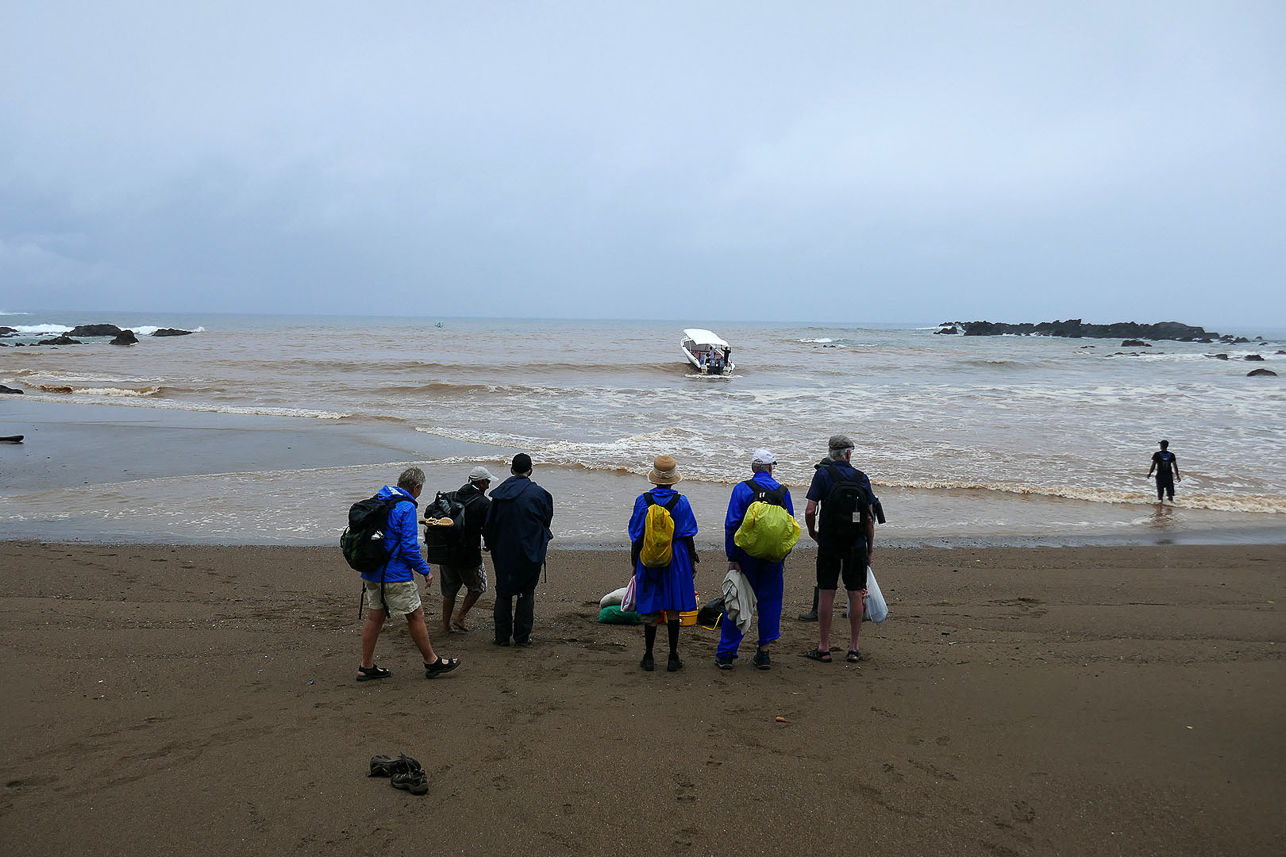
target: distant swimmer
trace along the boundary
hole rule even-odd
[[[1163,502],[1163,496],[1167,496],[1173,503],[1174,495],[1174,481],[1181,481],[1176,455],[1168,451],[1168,440],[1159,441],[1160,450],[1153,455],[1151,464],[1147,476],[1152,477],[1155,470],[1156,485],[1158,502]]]

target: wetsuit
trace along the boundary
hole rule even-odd
[[[1163,495],[1167,495],[1172,501],[1174,497],[1174,470],[1177,464],[1176,456],[1167,450],[1155,452],[1152,459],[1156,469],[1155,475],[1158,501],[1163,500]]]

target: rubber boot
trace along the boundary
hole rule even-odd
[[[798,615],[799,621],[812,622],[818,621],[818,607],[819,589],[815,585],[813,595],[813,601],[811,611]]]

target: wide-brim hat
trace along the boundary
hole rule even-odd
[[[681,476],[678,470],[675,458],[669,455],[662,455],[655,458],[653,468],[648,475],[649,482],[658,485],[672,485],[681,481]]]

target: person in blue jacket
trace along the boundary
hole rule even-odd
[[[725,521],[725,550],[730,571],[738,569],[745,574],[757,599],[758,627],[758,647],[752,662],[759,669],[766,670],[771,668],[769,645],[780,637],[780,623],[784,591],[784,563],[751,557],[734,543],[734,536],[757,493],[743,481],[733,488]],[[743,635],[735,623],[724,621],[721,626],[721,637],[715,660],[719,669],[732,669]],[[757,449],[752,456],[753,481],[764,491],[774,491],[782,486],[772,476],[776,458],[768,449]],[[794,516],[793,501],[787,489],[784,493],[784,508]]]
[[[509,647],[510,642],[523,647],[532,645],[531,633],[534,623],[534,591],[546,559],[548,542],[552,539],[553,500],[549,492],[531,480],[532,460],[525,452],[514,456],[511,466],[511,476],[491,492],[491,503],[483,530],[484,541],[492,556],[496,579],[496,596],[493,614],[495,625],[495,644]]]
[[[680,612],[697,610],[694,580],[696,563],[700,562],[693,543],[698,527],[688,500],[670,487],[681,480],[676,461],[671,455],[657,456],[648,478],[655,488],[637,497],[627,532],[633,546],[632,557],[634,567],[637,611],[644,621],[645,653],[639,665],[646,671],[654,671],[654,647],[659,621],[667,622],[669,645],[667,671],[674,672],[684,667],[678,653]],[[666,506],[674,522],[671,562],[664,567],[650,567],[643,564],[640,554],[645,532],[645,522],[650,505]]]
[[[386,678],[392,673],[374,663],[374,651],[386,618],[391,613],[405,614],[412,640],[422,654],[427,679],[455,670],[460,665],[457,658],[440,658],[434,651],[424,619],[424,611],[414,573],[422,574],[427,587],[433,572],[422,556],[418,540],[417,500],[423,489],[425,475],[419,467],[410,467],[403,471],[395,488],[384,485],[376,495],[380,500],[399,499],[388,513],[385,535],[389,548],[389,560],[383,569],[362,574],[368,615],[362,630],[361,663],[356,677],[358,682]]]

